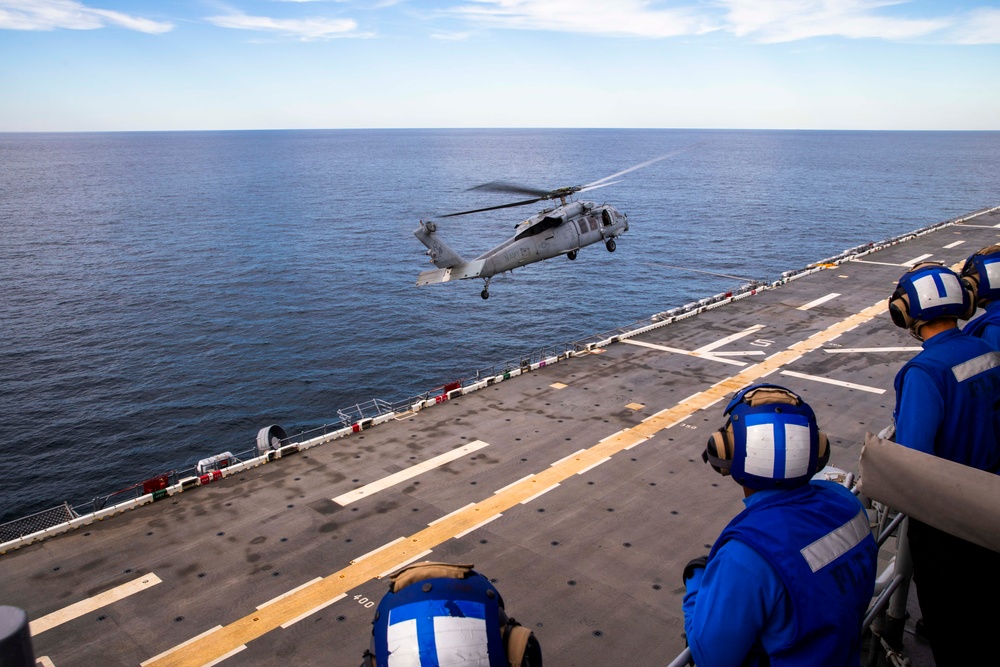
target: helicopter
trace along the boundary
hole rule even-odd
[[[567,201],[572,195],[621,182],[616,178],[676,154],[671,152],[586,184],[548,190],[498,181],[482,184],[467,190],[529,195],[534,198],[509,203],[439,216],[445,218],[533,204],[537,202],[558,199],[560,204],[542,210],[537,214],[515,225],[515,235],[470,261],[465,260],[439,237],[437,222],[420,220],[420,227],[412,232],[427,249],[426,253],[437,268],[421,272],[417,278],[417,286],[475,278],[482,278],[486,282],[481,294],[482,299],[489,299],[489,283],[493,276],[536,262],[562,255],[573,261],[581,248],[602,241],[609,252],[616,251],[616,239],[629,229],[628,216],[607,203],[600,204],[590,201]]]

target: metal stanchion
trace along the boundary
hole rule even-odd
[[[0,667],[34,667],[36,663],[32,646],[27,613],[20,608],[9,606],[0,606]]]

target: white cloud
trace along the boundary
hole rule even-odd
[[[173,29],[173,24],[134,16],[115,11],[88,7],[75,0],[0,0],[0,29],[41,31],[61,28],[65,29],[86,30],[101,28],[111,25],[146,33],[164,33]]]
[[[981,8],[968,13],[964,20],[957,24],[951,32],[949,41],[953,43],[970,45],[979,44],[1000,44],[1000,9],[990,8]]]
[[[252,16],[240,13],[233,13],[228,15],[207,17],[207,21],[219,27],[235,29],[269,32],[306,41],[344,37],[365,37],[370,35],[356,32],[358,25],[353,19],[333,19],[320,17],[299,19],[281,19],[262,16]]]
[[[496,27],[621,36],[634,36],[656,38],[705,33],[720,28],[718,21],[696,9],[683,7],[656,10],[647,0],[620,0],[616,2],[601,0],[474,0],[474,4],[464,4],[447,10],[448,14]]]
[[[603,0],[465,0],[443,11],[447,17],[464,19],[477,26],[525,30],[543,30],[609,36],[660,38],[702,34],[722,30],[742,38],[764,43],[788,42],[820,37],[898,41],[919,40],[963,44],[1000,43],[1000,10],[991,8],[929,16],[918,15],[913,0],[681,0],[670,2],[650,0],[620,0],[614,3]]]
[[[891,6],[905,4],[907,0],[721,0],[728,9],[726,16],[727,30],[738,36],[748,36],[763,42],[787,42],[823,36],[837,36],[849,38],[876,38],[888,40],[902,40],[923,37],[947,27],[953,22],[951,18],[913,19],[879,14],[878,10]]]

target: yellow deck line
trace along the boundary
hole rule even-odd
[[[29,627],[31,635],[35,636],[50,629],[137,593],[162,582],[157,575],[150,573],[94,596],[85,599],[30,622]]]
[[[552,487],[610,456],[647,439],[703,408],[777,370],[787,363],[817,349],[830,340],[886,311],[885,301],[880,302],[833,325],[806,340],[797,343],[691,397],[631,428],[626,429],[586,450],[542,471],[451,516],[359,561],[355,562],[288,597],[235,621],[210,635],[190,643],[184,650],[170,653],[157,660],[144,663],[144,667],[200,667],[273,630],[290,620],[387,572],[391,572],[402,563],[512,508],[543,490]]]

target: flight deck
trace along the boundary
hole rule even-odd
[[[722,422],[724,402],[738,389],[760,380],[786,385],[812,405],[832,447],[830,465],[856,475],[864,435],[889,425],[895,372],[919,350],[919,342],[892,324],[885,304],[904,270],[923,259],[954,266],[983,246],[1000,242],[1000,211],[993,209],[795,276],[785,283],[679,317],[663,318],[582,351],[420,409],[338,438],[19,548],[0,555],[0,604],[22,607],[30,615],[35,654],[45,666],[197,667],[358,666],[370,639],[373,610],[387,588],[387,576],[409,562],[427,560],[469,563],[496,583],[509,614],[536,633],[548,666],[666,665],[684,650],[681,571],[690,558],[707,553],[719,532],[743,508],[741,488],[701,461],[705,443]],[[930,664],[929,652],[911,632],[916,615],[906,623],[912,667]],[[887,543],[880,569],[892,554]]]

